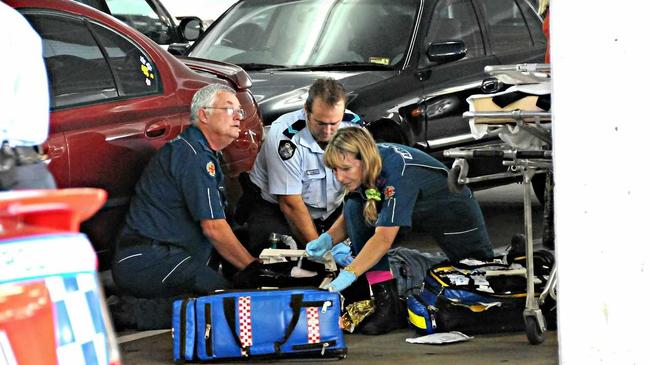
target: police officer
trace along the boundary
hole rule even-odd
[[[0,69],[0,99],[2,103],[0,110],[0,190],[21,189],[34,189],[55,188],[55,182],[44,161],[45,157],[38,148],[47,139],[49,126],[49,106],[48,83],[42,52],[43,47],[41,39],[23,16],[12,8],[0,2],[0,30],[4,35],[4,46],[12,50],[3,56],[4,65]]]
[[[331,225],[339,214],[344,192],[342,185],[336,181],[331,170],[325,167],[323,160],[324,149],[336,130],[340,128],[361,125],[361,119],[355,114],[345,109],[346,103],[346,92],[340,83],[331,79],[318,79],[310,87],[304,109],[282,115],[271,126],[250,175],[250,182],[242,183],[244,192],[237,206],[238,223],[246,222],[249,230],[249,250],[254,256],[268,246],[268,239],[271,232],[292,235],[303,248],[305,243],[314,239]]]
[[[352,253],[356,255],[330,285],[330,290],[340,291],[351,285],[362,273],[371,285],[375,303],[375,312],[360,326],[359,331],[366,334],[381,334],[400,327],[405,320],[398,296],[396,282],[391,273],[387,253],[400,231],[426,232],[436,241],[453,263],[468,257],[487,261],[493,258],[492,248],[480,208],[467,187],[460,193],[450,193],[447,183],[447,169],[443,164],[424,152],[405,146],[394,144],[376,144],[366,129],[340,129],[333,137],[325,152],[324,160],[326,165],[334,170],[337,180],[343,184],[350,193],[345,201],[344,212],[331,228],[317,239],[307,244],[307,254],[311,256],[321,256],[331,249],[336,257],[343,254],[345,246],[341,242],[332,249],[333,243],[340,242],[349,237],[352,244]]]
[[[235,236],[225,218],[222,194],[219,187],[223,179],[223,174],[218,163],[220,151],[238,137],[244,113],[233,89],[219,84],[211,84],[197,91],[193,98],[191,108],[191,126],[175,139],[164,145],[151,160],[139,180],[126,219],[126,225],[120,235],[112,269],[113,277],[118,288],[135,297],[144,298],[169,298],[183,294],[204,294],[230,286],[222,273],[208,265],[214,250],[223,259],[238,269],[253,270],[258,264]],[[132,308],[139,329],[149,329],[168,325],[171,317],[169,304],[159,310],[151,310],[151,303],[144,302]]]

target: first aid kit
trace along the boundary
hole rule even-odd
[[[445,262],[434,265],[429,269],[421,291],[407,296],[407,303],[409,323],[418,333],[425,334],[452,331],[461,331],[473,334],[524,330],[523,312],[526,298],[526,268],[518,263],[507,264],[502,262],[484,262],[473,260],[465,260],[455,265]],[[542,265],[540,253],[539,270],[536,274],[536,288],[541,289],[547,278],[550,264]]]

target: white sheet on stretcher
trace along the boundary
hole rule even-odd
[[[509,145],[515,148],[528,149],[540,149],[547,143],[516,125],[504,124],[476,124],[475,118],[470,118],[469,123],[471,132],[475,139],[480,139],[486,135],[491,131],[497,131],[500,139]],[[466,99],[469,105],[469,111],[474,112],[478,112],[475,108],[475,100],[485,98],[492,98],[496,96],[518,91],[536,95],[543,95],[551,93],[551,83],[549,81],[536,84],[515,85],[500,93],[473,95]],[[541,124],[542,128],[550,130],[551,123]]]
[[[509,85],[530,84],[534,84],[547,81],[552,77],[548,71],[541,71],[537,66],[549,66],[545,64],[521,64],[519,65],[515,65],[515,67],[506,65],[500,66],[487,66],[485,69],[486,73],[496,78],[502,82]]]

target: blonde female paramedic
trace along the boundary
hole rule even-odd
[[[401,327],[405,320],[398,296],[396,282],[390,270],[387,253],[397,238],[410,231],[427,232],[443,250],[452,263],[467,258],[489,260],[493,258],[493,251],[480,208],[467,187],[460,193],[450,193],[447,184],[447,168],[440,162],[424,152],[402,145],[387,143],[376,144],[371,136],[365,129],[355,128],[338,129],[327,147],[324,158],[325,164],[334,171],[336,178],[347,190],[343,213],[328,231],[307,244],[307,254],[311,256],[321,256],[331,249],[338,263],[346,266],[328,287],[333,291],[340,291],[351,285],[360,275],[365,274],[371,287],[375,304],[375,312],[363,322],[358,331],[367,334],[382,334]],[[333,242],[341,242],[350,237],[351,249],[340,243],[334,247]]]

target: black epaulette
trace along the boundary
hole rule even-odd
[[[294,135],[298,133],[300,131],[305,128],[306,124],[305,120],[300,119],[302,120],[298,120],[295,122],[285,130],[284,129],[283,133],[287,138],[292,139]]]
[[[363,125],[363,121],[362,120],[357,114],[349,112],[345,112],[342,121],[349,123]]]

